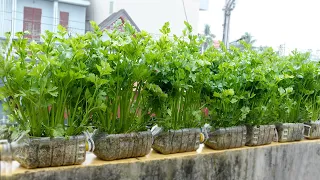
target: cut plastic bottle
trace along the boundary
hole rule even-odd
[[[13,161],[12,153],[12,149],[10,143],[9,144],[8,140],[0,140],[0,179],[3,180],[11,179],[12,175],[12,159]]]

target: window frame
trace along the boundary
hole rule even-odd
[[[68,30],[69,26],[69,19],[70,15],[69,17],[69,12],[64,11],[60,11],[59,16],[59,24]],[[63,17],[67,17],[66,21],[64,18],[63,20]]]
[[[41,33],[41,27],[42,13],[42,9],[33,7],[29,7],[25,6],[24,9],[23,16],[23,31],[29,31],[30,34],[26,34],[25,37],[30,39],[33,40],[40,41]]]

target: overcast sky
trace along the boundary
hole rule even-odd
[[[257,41],[257,45],[267,45],[275,48],[282,44],[286,43],[286,47],[302,49],[320,49],[320,0],[236,0],[236,6],[231,15],[230,30],[230,41],[233,41],[241,37],[241,35],[247,32],[251,33]],[[203,31],[204,24],[210,24],[212,33],[216,35],[218,40],[222,40],[222,35],[223,13],[222,9],[225,2],[224,0],[209,0],[209,11],[200,11],[199,27],[199,31]]]

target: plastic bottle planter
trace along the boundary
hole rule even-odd
[[[154,150],[163,154],[168,154],[185,152],[196,151],[199,147],[200,141],[200,137],[201,131],[199,127],[199,129],[193,128],[189,129],[173,130],[170,130],[166,132],[161,130],[160,132],[153,136],[154,140],[152,147]]]
[[[96,130],[92,136],[95,146],[95,148],[93,152],[97,157],[103,160],[112,160],[144,156],[148,154],[151,150],[152,140],[152,136],[151,131],[137,132],[125,134],[109,134]]]
[[[67,138],[63,137],[49,138],[50,137],[38,138],[29,138],[24,141],[19,147],[14,149],[13,154],[13,158],[20,163],[23,167],[30,168],[37,168],[55,166],[61,166],[82,164],[85,160],[86,154],[86,138],[83,134],[78,136],[72,136]]]
[[[256,146],[269,144],[272,142],[275,135],[276,130],[275,125],[261,125],[259,126],[247,126],[247,141],[246,145],[249,146]]]
[[[304,134],[307,139],[319,139],[320,137],[320,121],[317,121],[313,122],[305,123],[305,129]]]
[[[278,134],[278,142],[286,142],[299,141],[303,139],[304,137],[304,124],[302,123],[282,123],[280,124],[276,124],[276,126]]]
[[[9,144],[8,140],[0,140],[0,178],[1,180],[4,179],[4,180],[9,179],[13,179],[12,176],[12,155],[10,143]]]
[[[213,149],[220,150],[225,149],[236,148],[240,147],[245,146],[247,133],[247,128],[244,126],[239,126],[235,127],[221,128],[215,130],[211,132],[210,130],[208,133],[208,137],[205,142],[205,145]]]
[[[0,125],[0,139],[9,139],[10,135],[9,130],[8,132],[8,127],[5,125]]]

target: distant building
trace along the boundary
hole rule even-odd
[[[123,21],[122,22],[123,24],[126,20],[127,21],[133,26],[134,26],[137,31],[140,31],[139,27],[138,27],[129,15],[124,9],[122,9],[117,12],[112,14],[99,24],[100,29],[107,29],[112,30],[114,27],[114,23],[119,20]]]
[[[1,0],[0,7],[0,37],[4,37],[4,32],[10,32],[15,33],[21,31],[27,31],[31,34],[25,36],[33,40],[40,41],[40,35],[47,30],[55,32],[57,29],[58,24],[66,27],[71,34],[75,33],[84,34],[85,32],[86,7],[90,5],[90,2],[87,0]]]
[[[198,27],[199,15],[200,9],[207,10],[207,2],[201,3],[202,7],[200,8],[200,2],[208,0],[90,0],[91,5],[87,9],[87,29],[89,29],[89,21],[94,21],[98,24],[102,23],[104,20],[114,13],[119,11],[123,9],[129,14],[136,24],[141,30],[145,30],[157,37],[160,33],[159,29],[163,26],[166,21],[170,23],[171,32],[174,34],[181,34],[183,29],[185,28],[184,21],[188,21],[194,29],[194,33],[197,34],[198,32]]]

